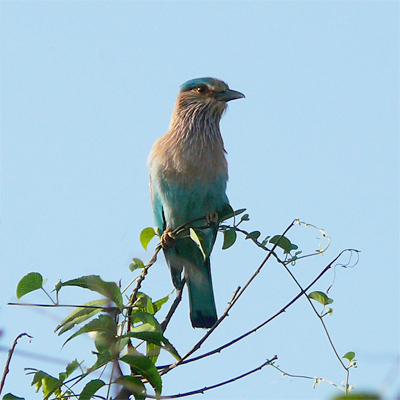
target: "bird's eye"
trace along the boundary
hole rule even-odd
[[[208,88],[204,85],[199,85],[201,86],[198,86],[196,90],[200,93],[205,93],[207,89]]]

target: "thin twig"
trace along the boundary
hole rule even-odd
[[[47,296],[54,305],[58,304],[57,303],[57,302],[53,300],[47,291],[42,287],[41,288],[42,290]]]
[[[181,287],[178,289],[176,289],[176,297],[169,310],[163,321],[161,323],[161,328],[164,333],[170,321],[178,306],[182,299],[183,290],[186,282],[186,278],[183,278],[181,282]]]
[[[313,253],[301,256],[296,256],[294,261],[292,258],[287,261],[282,261],[275,252],[273,255],[278,262],[283,265],[306,258],[315,256],[320,255],[324,253],[319,250]],[[266,247],[263,243],[254,238],[250,238],[258,247],[265,251],[271,251],[270,249]],[[236,231],[241,233],[247,236],[249,235],[249,232],[245,230],[240,228],[239,229],[237,225],[233,227]],[[325,251],[329,246],[329,245],[323,250]],[[329,238],[329,235],[325,237]]]
[[[260,272],[263,267],[269,259],[281,240],[291,228],[294,224],[296,220],[294,220],[286,229],[283,233],[279,238],[260,265],[244,286],[241,288],[239,287],[235,292],[233,296],[226,309],[222,315],[206,334],[182,357],[182,359],[169,366],[165,369],[160,372],[161,376],[167,373],[171,370],[179,365],[201,347],[202,345],[226,317],[234,305],[244,292],[249,286],[255,278]]]
[[[19,350],[18,348],[14,350],[14,355],[18,356],[22,356],[25,358],[29,358],[37,360],[41,360],[47,362],[55,364],[63,365],[67,364],[71,361],[70,360],[53,357],[48,356],[34,352]],[[0,346],[0,353],[3,352],[8,352],[9,350],[10,349],[4,346]]]
[[[32,339],[32,338],[33,337],[26,333],[20,333],[15,339],[12,346],[8,352],[7,360],[6,361],[2,378],[0,384],[0,395],[2,391],[5,383],[6,377],[9,372],[9,368],[12,357],[16,346],[18,341],[21,337],[26,336]]]
[[[330,269],[333,263],[337,260],[339,256],[338,255],[331,263],[327,265],[321,273],[303,290],[296,296],[287,304],[280,310],[272,316],[254,328],[248,331],[240,336],[225,344],[209,352],[203,354],[199,356],[183,360],[180,364],[186,364],[212,355],[220,352],[226,348],[240,341],[255,332],[269,323],[274,319],[284,312],[292,305],[306,292]],[[156,368],[160,369],[164,369],[168,367],[168,365],[164,365]]]
[[[153,255],[149,262],[147,263],[143,269],[141,274],[137,280],[137,284],[132,293],[130,301],[130,302],[132,306],[135,302],[137,297],[137,294],[141,287],[142,283],[144,280],[147,274],[150,267],[156,262],[157,258],[157,256],[162,247],[160,243],[156,246],[156,247]]]
[[[284,265],[284,266],[286,270],[299,288],[303,291],[303,293],[313,310],[315,314],[316,314],[322,325],[329,342],[336,356],[343,368],[347,371],[348,369],[343,362],[336,349],[331,338],[327,328],[324,322],[322,317],[318,312],[311,300],[307,295],[298,281],[295,277],[294,275],[286,265]],[[331,265],[346,251],[352,251],[352,249],[346,249],[339,253],[339,254],[334,261],[329,264]]]
[[[161,243],[158,243],[156,247],[153,255],[149,261],[145,266],[142,271],[141,275],[137,278],[137,282],[136,286],[133,290],[129,300],[129,304],[127,313],[125,319],[125,328],[128,333],[132,327],[132,313],[134,305],[137,299],[137,294],[140,289],[143,282],[147,274],[150,267],[156,262],[158,254],[162,248]],[[132,351],[133,347],[132,343],[130,339],[127,345],[128,351]],[[130,368],[132,376],[135,372],[132,366]]]
[[[278,358],[275,354],[275,356],[265,362],[258,367],[252,370],[238,376],[217,384],[188,392],[173,395],[169,395],[157,397],[151,395],[147,395],[147,397],[152,398],[165,399],[169,399],[185,397],[197,394],[202,394],[206,391],[225,385],[226,385],[243,378],[260,370],[266,366],[270,364]]]
[[[272,363],[271,366],[278,370],[279,371],[285,376],[296,378],[306,379],[315,381],[315,384],[319,383],[319,381],[322,381],[327,383],[345,392],[347,391],[342,387],[332,382],[320,377],[313,377],[302,375],[300,375],[290,374],[284,371],[277,366]]]
[[[115,362],[112,363],[112,368],[111,372],[108,386],[107,390],[106,399],[109,399],[111,387],[112,385],[114,371],[117,363]]]
[[[213,325],[211,329],[207,331],[205,335],[184,355],[181,359],[173,364],[166,366],[160,373],[160,375],[164,375],[174,368],[183,363],[183,361],[187,359],[192,354],[199,349],[212,333],[227,316],[232,304],[233,304],[234,300],[237,296],[240,289],[239,286],[234,293],[231,300],[228,304],[228,306],[224,312],[214,325]]]
[[[17,303],[11,302],[6,304],[13,306],[26,306],[30,307],[59,308],[80,308],[85,309],[83,308],[94,309],[98,309],[110,311],[115,310],[115,311],[120,309],[117,307],[101,306],[79,305],[72,305],[50,304],[46,304],[26,303]]]
[[[304,290],[303,292],[306,298],[322,325],[325,333],[332,349],[335,355],[339,362],[346,371],[346,384],[345,393],[347,394],[348,389],[349,375],[349,367],[346,366],[339,355],[333,342],[330,335],[325,323],[323,320],[323,316],[319,314],[316,308]],[[303,290],[302,287],[288,267],[284,263],[284,267],[290,275],[300,289]],[[350,249],[346,249],[339,253],[337,257],[331,264],[331,265],[346,251],[350,251],[352,255],[353,250],[358,254],[358,250]]]

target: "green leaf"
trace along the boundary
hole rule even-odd
[[[351,351],[347,352],[342,358],[344,358],[348,360],[350,361],[348,362],[352,362],[355,357],[355,352]]]
[[[83,276],[60,284],[63,286],[76,286],[94,291],[102,295],[115,303],[117,307],[121,310],[123,309],[123,305],[122,296],[120,289],[115,282],[108,282],[104,281],[97,275],[91,275],[87,276]]]
[[[175,347],[164,337],[163,338],[163,346],[161,346],[162,349],[170,353],[176,360],[180,361],[181,359],[181,357]]]
[[[75,360],[68,364],[65,371],[59,374],[59,380],[62,381],[63,381],[71,375],[74,371],[80,367],[80,363],[75,359]]]
[[[177,351],[171,343],[164,336],[161,331],[157,331],[155,327],[147,323],[146,323],[133,328],[127,334],[121,337],[130,337],[145,341],[152,344],[158,346],[167,351],[172,355],[178,360],[182,359],[181,358]]]
[[[222,209],[218,211],[218,214],[219,222],[223,222],[223,221],[232,217],[234,213],[234,211],[232,207],[227,203],[225,203],[222,208]]]
[[[241,217],[241,221],[248,221],[250,220],[249,215],[250,214],[245,213],[247,214],[245,214]]]
[[[196,232],[193,228],[189,228],[189,236],[198,247],[202,254],[204,259],[206,259],[206,254],[203,248],[202,243],[199,237],[199,230]]]
[[[156,363],[161,352],[161,346],[155,344],[150,342],[147,342],[146,351],[146,356],[149,357],[151,361],[155,364]]]
[[[169,299],[169,295],[166,296],[154,302],[153,303],[154,314],[158,312],[161,308]]]
[[[115,354],[108,350],[103,352],[95,354],[97,355],[97,359],[93,366],[87,369],[87,373],[89,373],[102,367],[108,363],[114,360],[115,360]]]
[[[143,262],[143,261],[138,258],[133,258],[132,261],[134,262],[129,265],[129,266],[130,271],[132,272],[137,269],[143,269],[145,266]]]
[[[19,282],[17,287],[16,294],[18,299],[30,292],[37,290],[42,288],[43,284],[43,278],[41,274],[35,272],[31,272],[23,277]]]
[[[44,400],[48,399],[52,393],[56,393],[56,394],[60,392],[60,388],[63,382],[48,374],[43,371],[39,370],[34,375],[31,385],[36,387],[36,392],[38,392],[41,387],[44,395]]]
[[[95,393],[101,388],[105,385],[105,382],[99,379],[94,379],[87,383],[83,389],[79,397],[79,400],[88,400],[92,399]]]
[[[25,400],[25,399],[14,395],[10,393],[9,393],[5,395],[4,395],[2,399],[3,400]]]
[[[154,310],[153,303],[151,297],[150,297],[144,293],[138,291],[137,295],[137,299],[134,304],[135,307],[140,310],[143,311],[147,312],[153,315],[155,313]]]
[[[148,324],[144,324],[134,328],[125,335],[122,337],[128,337],[146,341],[146,342],[155,344],[161,347],[162,343],[164,339],[162,334],[160,332],[154,331],[154,327],[153,329],[149,329],[149,327],[153,328]]]
[[[116,323],[110,315],[106,314],[102,314],[97,318],[89,322],[81,328],[71,336],[65,341],[64,345],[72,339],[84,333],[95,332],[104,332],[110,335],[115,337],[117,328]]]
[[[222,222],[235,216],[242,214],[247,209],[241,209],[234,211],[230,205],[226,203],[223,207],[218,213],[219,218],[219,222]]]
[[[241,214],[247,210],[244,208],[243,209],[239,209],[234,211],[234,216],[240,215]]]
[[[276,245],[284,250],[284,254],[288,254],[293,250],[297,250],[298,248],[298,246],[291,243],[289,239],[283,236],[279,235],[276,235],[270,239],[269,242],[273,244],[279,243]]]
[[[55,331],[56,333],[59,329],[58,336],[73,328],[74,326],[79,324],[90,318],[103,310],[100,308],[92,308],[88,306],[102,307],[106,305],[109,301],[108,299],[99,299],[101,300],[96,300],[83,304],[88,307],[77,308],[73,311],[56,327]]]
[[[158,371],[154,364],[149,358],[131,348],[131,352],[124,356],[120,358],[120,360],[130,365],[132,369],[135,373],[140,375],[147,379],[150,384],[154,389],[156,393],[156,397],[160,395],[162,390],[162,381]]]
[[[237,236],[236,230],[232,228],[229,228],[223,231],[224,237],[222,249],[227,249],[233,245],[235,243]]]
[[[258,231],[255,231],[248,233],[245,239],[249,239],[256,240],[260,237],[261,233]]]
[[[156,236],[156,232],[155,231],[152,227],[148,227],[148,228],[143,229],[140,234],[140,241],[145,250],[147,251],[147,248],[149,243],[154,236]]]
[[[333,303],[333,300],[328,297],[325,293],[318,291],[314,291],[308,295],[308,298],[312,299],[320,303],[325,306],[326,305]]]
[[[206,235],[203,230],[204,229],[200,229],[192,228],[195,232],[197,236],[200,241],[202,250],[200,248],[199,250],[206,256],[210,256],[212,249],[209,245],[209,241]]]
[[[328,308],[326,311],[327,316],[328,315],[332,315],[333,313],[333,309],[332,308]]]
[[[268,242],[268,241],[270,237],[271,236],[267,236],[261,243],[261,246],[265,247]]]
[[[162,332],[161,326],[160,325],[156,318],[151,314],[147,312],[133,310],[131,316],[131,320],[135,323],[139,321],[149,324],[154,327],[156,331]]]
[[[134,395],[135,399],[136,400],[142,400],[146,399],[147,395],[147,392],[145,387],[142,381],[139,379],[133,376],[128,375],[130,376],[121,376],[114,382],[121,385],[126,388]]]
[[[94,342],[95,346],[99,353],[102,353],[106,351],[111,351],[112,353],[115,349],[116,338],[115,335],[110,332],[97,332],[95,336]]]

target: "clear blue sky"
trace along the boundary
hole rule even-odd
[[[179,85],[194,77],[211,76],[225,80],[232,88],[245,93],[246,99],[232,102],[221,124],[230,168],[228,195],[234,208],[247,208],[251,218],[246,229],[260,229],[266,236],[281,233],[295,217],[324,229],[333,241],[326,255],[298,263],[292,270],[305,286],[345,247],[361,250],[359,264],[353,269],[336,268],[336,280],[331,292],[334,314],[325,320],[340,355],[353,349],[360,367],[351,373],[350,382],[360,389],[379,390],[389,400],[399,391],[399,229],[399,3],[379,1],[157,2],[1,1],[2,204],[1,215],[2,231],[0,301],[0,368],[4,365],[7,349],[18,334],[25,331],[35,337],[31,343],[22,338],[17,349],[60,359],[92,362],[91,341],[84,337],[60,350],[63,342],[52,331],[68,310],[37,310],[5,305],[14,299],[17,281],[28,272],[37,271],[47,278],[49,290],[55,282],[93,273],[127,285],[133,275],[127,270],[132,256],[146,260],[152,255],[141,248],[138,237],[142,228],[153,225],[148,189],[147,157],[153,142],[166,132]],[[164,394],[173,394],[212,385],[250,370],[276,354],[280,367],[288,373],[323,377],[340,385],[346,375],[332,353],[321,326],[304,298],[284,314],[245,341],[201,362],[178,368],[164,379]],[[294,283],[278,264],[270,262],[225,322],[204,347],[208,351],[257,325],[283,307],[298,292]],[[311,381],[285,377],[270,367],[243,380],[193,398],[206,399],[327,399],[339,392],[323,382],[314,390]],[[213,252],[212,267],[217,307],[221,314],[236,287],[245,283],[265,255],[242,237],[232,249],[222,252],[220,239]],[[22,368],[32,366],[57,374],[63,366],[16,353],[4,392],[37,399]],[[166,335],[182,354],[204,333],[190,327],[186,296]],[[162,258],[150,273],[144,289],[155,299],[172,291],[172,283]],[[306,252],[314,250],[319,242],[317,231],[296,227],[289,236]],[[334,279],[330,271],[314,289],[325,291]],[[46,302],[44,295],[30,294],[25,301]],[[71,289],[61,298],[70,303],[79,292]]]

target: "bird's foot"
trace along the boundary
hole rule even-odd
[[[161,236],[161,245],[163,249],[165,249],[174,248],[176,244],[176,240],[172,230],[168,229],[169,230],[164,231],[162,235]]]
[[[217,225],[219,222],[219,217],[217,212],[216,211],[212,211],[206,215],[206,222],[207,226]]]

